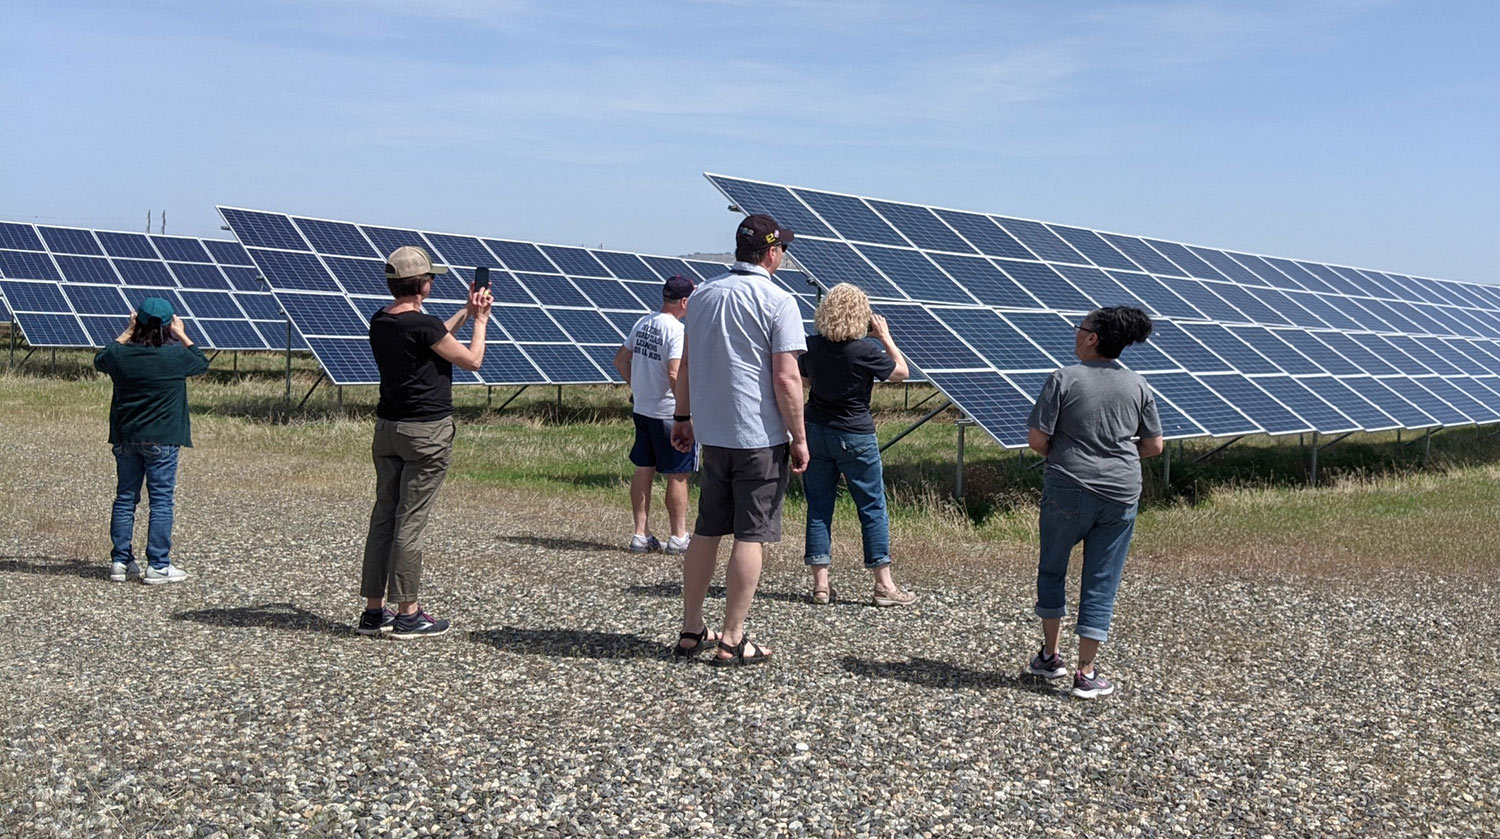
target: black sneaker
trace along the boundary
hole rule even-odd
[[[420,610],[412,615],[397,614],[391,634],[391,638],[404,640],[438,636],[447,632],[450,627],[449,621],[434,618],[424,611]]]
[[[367,636],[377,636],[392,632],[397,617],[396,612],[388,608],[383,608],[363,611],[356,629],[357,634]]]
[[[1096,668],[1094,674],[1086,677],[1081,671],[1075,673],[1072,694],[1075,698],[1092,699],[1109,695],[1114,691],[1115,686],[1101,675]]]
[[[1056,679],[1067,675],[1068,669],[1058,654],[1046,655],[1044,646],[1030,661],[1026,669],[1029,674],[1047,679]]]

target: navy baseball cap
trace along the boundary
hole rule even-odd
[[[663,298],[669,300],[678,300],[687,298],[694,290],[696,286],[692,280],[680,275],[675,275],[666,280],[663,289]]]

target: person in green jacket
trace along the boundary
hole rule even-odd
[[[109,433],[117,468],[117,486],[110,527],[112,543],[110,580],[120,582],[134,577],[149,585],[180,582],[188,575],[173,564],[170,557],[176,477],[180,446],[191,446],[186,378],[205,372],[210,364],[200,347],[195,346],[168,300],[151,296],[142,301],[121,336],[95,355],[94,368],[109,375],[113,382]],[[147,489],[150,511],[146,551],[149,565],[143,574],[131,549],[135,515],[143,481]]]

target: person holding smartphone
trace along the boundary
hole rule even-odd
[[[110,581],[120,582],[136,578],[149,585],[178,583],[189,576],[171,560],[176,478],[180,448],[192,446],[185,378],[206,372],[209,363],[201,348],[195,345],[168,300],[152,296],[142,300],[122,334],[95,355],[94,368],[109,375],[113,383],[108,434],[117,466],[117,485],[110,526],[112,544]],[[144,482],[150,509],[146,548],[148,565],[143,574],[133,551],[134,520]]]
[[[430,295],[434,276],[449,271],[446,266],[434,266],[424,248],[406,245],[392,252],[385,266],[386,281],[394,301],[373,314],[369,331],[370,346],[381,376],[372,454],[376,475],[376,499],[372,509],[364,552],[361,592],[367,603],[356,630],[361,635],[385,635],[404,640],[439,636],[448,631],[450,623],[421,610],[419,603],[422,569],[422,539],[431,508],[449,467],[455,432],[451,391],[453,365],[472,371],[481,368],[491,307],[491,293],[477,284],[471,286],[468,303],[445,322],[422,311],[422,302]],[[474,324],[467,347],[453,335],[472,317]],[[394,611],[385,607],[392,600],[397,604]]]
[[[802,481],[808,505],[804,561],[812,572],[812,602],[823,605],[833,602],[835,593],[828,579],[831,559],[831,527],[839,477],[844,477],[861,522],[864,565],[875,578],[871,602],[882,607],[911,605],[918,597],[900,588],[892,579],[889,546],[889,522],[883,482],[883,467],[870,406],[873,381],[902,382],[909,374],[907,363],[892,339],[885,318],[872,313],[866,294],[855,285],[841,282],[825,294],[814,315],[818,334],[807,338],[807,352],[798,359],[800,373],[812,384],[804,411],[810,460]]]

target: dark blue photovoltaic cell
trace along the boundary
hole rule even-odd
[[[1387,362],[1402,373],[1408,375],[1429,375],[1431,371],[1381,336],[1363,333],[1351,333],[1349,337],[1383,360]]]
[[[89,345],[93,347],[103,347],[118,339],[119,335],[123,333],[129,324],[129,316],[94,316],[81,316],[79,319],[90,339]]]
[[[1469,360],[1466,364],[1459,364],[1471,375],[1482,376],[1500,374],[1500,360],[1486,350],[1484,344],[1476,340],[1458,338],[1436,339],[1449,347],[1452,352],[1448,357],[1452,359],[1464,358]]]
[[[1351,389],[1343,382],[1330,376],[1316,376],[1301,379],[1300,382],[1358,424],[1364,431],[1381,431],[1394,429],[1402,426],[1399,422]]]
[[[496,303],[512,303],[526,305],[533,305],[537,302],[521,285],[518,279],[503,269],[492,269],[489,276],[492,301]],[[445,278],[447,298],[456,301],[467,300],[466,290],[473,286],[475,269],[455,266]]]
[[[830,226],[845,239],[898,246],[908,246],[907,242],[887,223],[878,216],[858,198],[845,195],[807,190],[795,190],[796,194]],[[780,223],[791,225],[791,223],[777,218]],[[800,233],[795,226],[790,226],[794,232]]]
[[[703,280],[709,280],[729,272],[729,265],[711,262],[697,261],[690,261],[690,264]],[[782,274],[792,270],[788,267],[783,267],[777,274]],[[794,272],[802,276],[807,276],[799,272]]]
[[[516,281],[544,306],[571,306],[592,307],[592,303],[565,277],[555,274],[533,274],[517,273]]]
[[[563,344],[524,344],[522,349],[550,380],[564,383],[605,382],[610,379],[595,367],[585,353],[579,347]]]
[[[879,304],[874,307],[876,313],[887,318],[892,336],[910,362],[930,376],[932,370],[989,368],[988,364],[965,345],[926,310],[917,305]]]
[[[1200,376],[1200,380],[1212,389],[1259,425],[1269,434],[1274,435],[1312,431],[1313,427],[1305,420],[1297,416],[1241,375],[1235,374]]]
[[[71,311],[58,285],[53,282],[36,282],[0,280],[0,293],[3,293],[9,306],[13,312],[59,313]]]
[[[1290,325],[1291,321],[1268,307],[1249,293],[1246,288],[1228,283],[1210,284],[1205,286],[1212,286],[1212,291],[1242,313],[1249,323],[1277,325]]]
[[[796,240],[793,245],[792,257],[828,288],[843,282],[853,283],[871,297],[902,300],[906,298],[848,245],[842,242],[833,242],[818,240]]]
[[[221,269],[226,276],[231,287],[237,290],[252,292],[265,292],[268,288],[267,284],[261,279],[259,268],[221,265]]]
[[[1223,252],[1215,249],[1188,246],[1188,250],[1193,254],[1233,281],[1243,284],[1254,285],[1269,285],[1267,283]]]
[[[1423,366],[1435,373],[1442,375],[1461,375],[1464,371],[1440,356],[1414,338],[1402,335],[1385,336],[1386,340],[1396,346]]]
[[[264,339],[251,323],[245,320],[219,320],[200,319],[197,324],[206,337],[209,344],[219,350],[252,350],[268,348]]]
[[[157,251],[166,261],[180,262],[204,263],[213,261],[203,244],[201,240],[187,237],[152,235],[150,239]]]
[[[1247,318],[1210,290],[1215,284],[1184,278],[1159,277],[1158,280],[1167,288],[1209,318],[1223,322],[1248,322]]]
[[[915,299],[926,301],[971,304],[977,302],[960,288],[919,252],[910,250],[866,245],[861,251],[884,275],[897,283]]]
[[[108,259],[100,257],[57,255],[56,259],[64,281],[71,283],[91,283],[120,284],[121,280]]]
[[[325,258],[324,262],[348,294],[354,294],[385,297],[391,296],[384,274],[384,259],[359,259],[331,256]]]
[[[1047,227],[1070,244],[1076,250],[1081,253],[1097,266],[1129,271],[1137,271],[1137,266],[1093,231],[1085,229],[1052,224]]]
[[[935,253],[930,255],[946,273],[982,303],[989,306],[1012,308],[1043,308],[1042,304],[984,258]]]
[[[1483,424],[1493,422],[1500,418],[1495,412],[1454,385],[1440,377],[1425,377],[1411,380],[1432,392],[1439,398],[1477,423]]]
[[[708,179],[718,187],[746,214],[768,214],[799,236],[814,236],[831,237],[835,235],[784,187],[710,175]]]
[[[483,266],[494,268],[503,267],[479,239],[474,237],[435,233],[426,233],[425,237],[434,249],[433,259],[435,263],[443,265],[456,265],[472,267]]]
[[[177,286],[177,282],[162,262],[127,259],[114,259],[112,263],[126,285],[173,287]]]
[[[1001,316],[1044,350],[1054,360],[1054,366],[1065,366],[1077,362],[1074,351],[1076,331],[1072,322],[1055,313],[1030,313],[1008,312]]]
[[[120,290],[132,310],[138,309],[143,300],[149,297],[154,297],[167,300],[172,306],[175,312],[186,320],[192,321],[184,302],[177,291],[173,289],[156,287],[122,287]]]
[[[1259,257],[1284,275],[1290,278],[1297,287],[1306,288],[1316,291],[1318,283],[1322,282],[1319,278],[1302,268],[1298,264],[1291,260],[1268,257]]]
[[[1060,238],[1042,223],[1000,216],[995,216],[994,220],[1041,258],[1045,260],[1079,264],[1089,264],[1089,260]]]
[[[1394,331],[1390,326],[1361,305],[1353,298],[1332,295],[1328,295],[1324,299],[1331,306],[1358,324],[1360,329],[1385,332]]]
[[[537,246],[528,242],[490,239],[485,242],[494,253],[512,272],[555,273],[559,270],[543,253]],[[593,274],[598,275],[596,268]]]
[[[1266,320],[1257,322],[1269,324],[1287,321],[1294,325],[1306,328],[1323,328],[1327,324],[1309,311],[1295,302],[1288,293],[1277,289],[1258,287],[1246,287],[1240,289],[1257,303],[1277,315],[1282,320]],[[1297,292],[1309,296],[1307,292]]]
[[[1176,266],[1140,239],[1122,235],[1105,233],[1100,235],[1107,241],[1121,251],[1144,270],[1153,274],[1167,276],[1186,276],[1186,272]]]
[[[1304,280],[1303,284],[1312,292],[1337,293],[1337,289],[1331,282],[1336,282],[1340,279],[1326,266],[1312,263],[1301,262],[1297,263],[1311,274],[1316,282]]]
[[[789,292],[800,297],[815,295],[817,287],[806,273],[786,268],[782,268],[772,275],[773,281]]]
[[[237,265],[248,266],[254,264],[248,253],[237,241],[202,240],[202,243],[212,255],[214,261],[222,265]]]
[[[613,276],[622,279],[643,280],[661,282],[663,278],[658,277],[636,254],[621,252],[597,250],[591,250],[591,254],[608,268]],[[797,242],[796,246],[801,248],[801,242]]]
[[[573,280],[575,284],[599,309],[613,309],[631,312],[646,312],[649,308],[618,280],[597,279],[580,277]]]
[[[1226,328],[1243,342],[1253,347],[1287,373],[1293,375],[1315,375],[1326,372],[1281,338],[1290,330],[1273,330],[1258,326],[1231,326]]]
[[[1000,259],[995,259],[994,264],[1011,277],[1014,281],[1036,297],[1048,308],[1064,312],[1086,313],[1094,308],[1091,301],[1063,278],[1056,270],[1042,263]]]
[[[1191,375],[1186,373],[1144,374],[1149,383],[1159,396],[1165,398],[1204,429],[1212,436],[1221,436],[1254,433],[1260,430],[1254,423]]]
[[[1161,398],[1153,392],[1154,399],[1164,438],[1169,440],[1202,436],[1206,436],[1209,432],[1180,411],[1171,403]]]
[[[1127,289],[1138,299],[1145,303],[1148,313],[1156,317],[1170,317],[1180,319],[1201,319],[1207,317],[1164,285],[1161,281],[1147,274],[1135,272],[1107,271],[1106,273]]]
[[[867,199],[867,203],[916,246],[925,250],[946,251],[961,253],[974,253],[975,249],[959,237],[949,228],[928,208],[919,206]]]
[[[283,320],[274,322],[268,321],[251,321],[266,341],[269,347],[280,350],[287,348],[287,322]],[[310,349],[306,340],[297,329],[293,326],[290,331],[291,338],[290,349],[295,350],[306,350]]]
[[[1415,324],[1403,317],[1388,304],[1382,301],[1371,299],[1361,299],[1356,301],[1359,305],[1369,310],[1386,323],[1390,324],[1394,331],[1406,333],[1420,333],[1424,331]]]
[[[369,323],[365,317],[354,309],[349,300],[341,296],[324,295],[282,291],[275,293],[279,302],[301,331],[310,338],[315,336],[368,338]]]
[[[278,291],[285,289],[336,292],[340,291],[338,285],[316,256],[310,252],[300,253],[251,248],[252,256],[257,260],[271,286]]]
[[[1155,322],[1150,340],[1153,345],[1187,370],[1198,372],[1230,372],[1235,368],[1226,360],[1216,355],[1193,338],[1174,322],[1163,320]],[[1183,407],[1191,416],[1192,410]]]
[[[433,252],[432,246],[418,231],[406,229],[363,225],[357,226],[374,245],[383,266],[385,259],[396,250],[405,246],[415,246],[423,248],[432,256]]]
[[[1367,374],[1379,376],[1396,374],[1401,372],[1379,355],[1353,339],[1348,334],[1341,332],[1318,332],[1317,338],[1327,344],[1336,352],[1353,363]]]
[[[1008,372],[1004,374],[1004,378],[1023,393],[1034,403],[1039,396],[1046,382],[1051,375],[1051,371],[1046,372]]]
[[[935,213],[982,253],[989,256],[1022,259],[1036,259],[1034,255],[1012,236],[1001,228],[990,218],[982,214],[936,209]]]
[[[1261,354],[1251,345],[1241,340],[1221,325],[1208,323],[1184,323],[1176,326],[1205,346],[1219,358],[1241,373],[1252,374],[1281,373],[1281,369]],[[1186,359],[1180,359],[1188,370],[1201,371],[1200,367],[1189,365]]]
[[[1386,305],[1409,322],[1416,324],[1419,328],[1415,334],[1445,335],[1450,333],[1448,324],[1432,317],[1425,311],[1417,306],[1426,304],[1415,304],[1402,301],[1391,301]]]
[[[995,367],[1002,371],[1051,370],[1057,367],[1056,363],[1012,326],[992,311],[980,309],[934,309],[930,312],[949,327]]]
[[[91,231],[86,229],[38,226],[37,230],[46,243],[47,249],[56,254],[68,254],[98,256],[103,255],[103,250]]]
[[[379,254],[373,246],[360,232],[354,224],[299,217],[293,217],[292,221],[301,231],[314,250],[321,254],[363,258],[383,258],[389,254]]]
[[[0,276],[9,279],[24,279],[57,281],[61,279],[54,264],[47,254],[16,251],[0,251]]]
[[[221,208],[222,213],[234,232],[240,243],[248,247],[256,247],[304,251],[308,250],[308,244],[286,215],[226,208]],[[107,250],[111,247],[102,234],[100,238]]]
[[[1180,365],[1152,345],[1148,343],[1133,344],[1126,347],[1118,359],[1127,367],[1138,372],[1146,372],[1175,371],[1181,369]]]
[[[537,308],[506,307],[496,306],[492,308],[492,319],[499,322],[512,339],[518,342],[566,342],[570,340],[544,312]]]
[[[1152,239],[1143,239],[1153,250],[1165,257],[1191,277],[1202,279],[1232,282],[1232,280],[1200,258],[1184,246],[1176,243]]]
[[[690,279],[695,279],[695,274],[685,261],[677,258],[641,255],[641,259],[647,263],[664,280],[672,276],[677,275]]]
[[[1473,399],[1484,405],[1486,409],[1500,417],[1500,384],[1500,380],[1492,376],[1488,376],[1481,378],[1458,377],[1453,379],[1448,382]]]
[[[1288,290],[1303,290],[1307,288],[1296,280],[1277,270],[1263,259],[1254,255],[1228,251],[1228,255],[1258,277],[1260,281],[1248,283],[1252,285],[1263,285]]]
[[[0,299],[0,323],[8,323],[13,319],[9,309],[4,303],[3,299]]]
[[[1026,445],[1028,417],[1035,400],[1018,390],[996,372],[928,373],[928,379],[958,404],[961,409],[1006,447],[1017,448]]]
[[[1446,426],[1470,424],[1470,418],[1438,397],[1430,390],[1421,386],[1415,378],[1393,377],[1382,380],[1383,384],[1400,395],[1405,399]]]
[[[70,285],[60,287],[64,294],[72,305],[72,309],[80,314],[99,315],[121,315],[128,316],[132,310],[117,286]]]
[[[1430,321],[1438,324],[1439,328],[1436,334],[1446,336],[1465,336],[1479,333],[1475,323],[1471,321],[1466,322],[1453,313],[1459,310],[1428,304],[1416,304],[1417,309]]]
[[[1329,326],[1341,330],[1356,330],[1363,327],[1342,311],[1330,304],[1324,295],[1308,292],[1289,291],[1284,293],[1301,307],[1314,315]]]
[[[228,290],[230,285],[217,266],[199,263],[167,263],[167,267],[175,279],[177,284],[185,288]]]
[[[1094,267],[1060,264],[1054,267],[1098,307],[1119,306],[1130,306],[1150,310],[1149,306],[1102,271]]]
[[[273,295],[266,293],[235,292],[234,297],[251,320],[273,320],[280,321],[285,318]]]
[[[179,292],[180,297],[186,304],[191,315],[196,318],[229,319],[246,320],[246,315],[241,311],[229,292],[185,291]]]
[[[46,248],[33,228],[29,225],[5,222],[0,222],[0,248],[7,249],[40,251]]]
[[[1319,275],[1334,293],[1349,295],[1362,295],[1367,294],[1368,281],[1353,270],[1334,266],[1326,266],[1327,272]]]
[[[1296,330],[1284,330],[1277,333],[1278,337],[1287,342],[1323,370],[1338,376],[1360,375],[1366,372],[1342,355],[1336,352],[1327,344],[1319,340],[1318,336],[1328,333],[1313,333]]]
[[[14,311],[15,322],[19,325],[29,344],[35,347],[86,347],[93,346],[93,340],[84,330],[77,318],[71,315],[28,313]]]
[[[585,249],[572,247],[545,245],[540,245],[541,250],[564,274],[594,277],[609,277],[610,273],[606,267]]]
[[[334,338],[312,337],[307,342],[327,371],[329,377],[336,385],[378,384],[380,380],[379,370],[372,355],[367,337],[357,338]]]
[[[1270,376],[1253,379],[1253,383],[1283,405],[1290,409],[1310,425],[1309,429],[1325,433],[1339,433],[1361,429],[1360,424],[1346,416],[1323,400],[1297,380],[1286,376]]]
[[[623,383],[623,379],[613,365],[613,358],[619,346],[593,345],[584,345],[579,348],[604,372],[610,382]]]
[[[493,385],[538,383],[545,380],[544,376],[521,352],[513,343],[487,341],[485,354],[478,372],[484,383]]]
[[[648,317],[649,313],[644,314],[632,312],[606,311],[601,313],[610,321],[622,335],[628,335],[633,329],[635,324],[643,317]]]
[[[579,309],[555,308],[548,311],[551,316],[575,342],[583,344],[611,344],[611,350],[620,345],[623,337],[600,313],[592,309]]]

